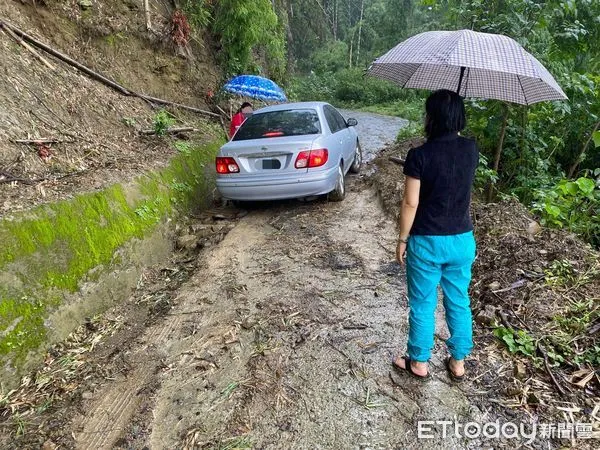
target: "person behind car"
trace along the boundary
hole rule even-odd
[[[243,102],[236,114],[232,117],[230,127],[229,135],[230,139],[234,136],[238,129],[243,123],[246,119],[248,117],[253,113],[253,109],[252,104],[248,102]]]

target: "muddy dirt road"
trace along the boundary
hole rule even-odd
[[[371,161],[383,147],[394,141],[400,129],[408,125],[408,121],[400,118],[358,111],[340,110],[342,114],[346,119],[351,117],[357,119],[358,123],[356,129],[360,138],[364,161]]]
[[[114,448],[216,448],[234,442],[238,448],[317,448],[331,449],[368,448],[437,448],[440,442],[417,443],[417,421],[472,416],[469,404],[461,390],[451,384],[442,368],[443,349],[437,349],[432,366],[435,378],[427,383],[390,372],[390,356],[405,347],[407,318],[405,287],[398,265],[393,262],[394,226],[379,209],[377,198],[367,189],[351,192],[343,203],[318,202],[300,206],[280,205],[256,209],[238,223],[221,243],[206,254],[206,266],[179,290],[166,318],[145,331],[125,355],[130,370],[96,390],[87,402],[83,413],[72,425],[78,449]],[[463,448],[462,443],[445,440],[444,448]]]
[[[468,402],[469,385],[457,386],[448,379],[443,367],[447,331],[440,311],[435,351],[431,364],[432,379],[425,383],[391,370],[391,355],[405,350],[407,333],[407,301],[403,270],[394,260],[395,223],[381,211],[376,193],[357,177],[350,177],[346,200],[335,204],[322,199],[310,203],[290,202],[253,205],[219,244],[203,249],[197,256],[189,278],[170,291],[143,288],[128,304],[107,313],[111,323],[120,323],[116,330],[92,342],[93,351],[83,364],[95,368],[79,380],[72,402],[47,413],[42,424],[44,448],[112,449],[156,449],[229,448],[300,449],[479,448],[479,441],[450,438],[417,439],[418,420],[481,420],[480,411]],[[363,148],[371,152],[385,140],[391,140],[403,122],[394,118],[376,127],[361,114],[352,113],[362,125]],[[159,269],[166,282],[179,271],[178,266]],[[12,448],[24,448],[33,438],[16,441]],[[371,143],[365,130],[381,130]]]
[[[442,441],[417,441],[417,421],[469,417],[474,415],[464,394],[448,380],[442,366],[443,348],[438,348],[432,363],[434,378],[429,384],[390,371],[390,356],[405,348],[407,331],[406,291],[401,269],[394,261],[395,230],[393,222],[382,213],[376,195],[356,178],[344,203],[330,203],[324,200],[306,204],[294,202],[254,206],[219,245],[203,254],[204,264],[175,294],[166,318],[145,330],[126,354],[129,371],[89,394],[82,412],[71,424],[78,449],[122,448],[320,448],[327,449],[440,447]],[[370,155],[395,135],[403,120],[346,112],[359,120],[364,152]],[[464,442],[444,440],[444,448],[464,448]],[[441,339],[446,335],[440,321]]]

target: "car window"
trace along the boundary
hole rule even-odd
[[[335,110],[331,107],[327,105],[324,108],[324,112],[326,120],[332,133],[335,133],[341,129],[337,120],[336,119],[335,114]]]
[[[331,108],[332,110],[332,112],[338,124],[339,129],[342,129],[347,128],[346,120],[343,117],[335,108]]]
[[[244,122],[235,135],[232,140],[235,141],[266,138],[317,134],[321,134],[321,127],[318,114],[314,109],[295,109],[293,110],[284,110],[253,114]]]

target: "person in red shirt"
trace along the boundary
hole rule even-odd
[[[250,116],[253,112],[253,108],[250,102],[244,102],[240,107],[237,113],[232,117],[230,127],[229,135],[230,139],[233,137],[237,130],[243,123],[249,115]]]

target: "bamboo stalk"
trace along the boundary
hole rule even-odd
[[[60,141],[56,139],[40,138],[38,139],[21,139],[13,140],[14,143],[25,144],[51,144],[60,143]]]
[[[215,117],[220,117],[219,114],[197,108],[174,102],[165,100],[158,98],[142,94],[132,92],[131,95],[138,97],[150,102],[161,104],[174,106],[191,111],[196,112]]]
[[[105,84],[122,93],[129,96],[133,94],[124,87],[100,74],[79,63],[73,59],[37,40],[15,27],[6,22],[5,20],[0,18],[0,25],[6,30],[12,30],[17,35],[29,43],[41,49],[74,67],[90,76],[92,78]]]
[[[147,31],[151,31],[152,30],[151,25],[150,9],[149,4],[149,0],[145,0],[143,1],[144,5],[145,17],[146,21],[146,25]]]
[[[0,18],[0,26],[6,30],[11,30],[17,35],[34,46],[39,48],[83,72],[93,79],[102,83],[116,90],[122,94],[127,96],[131,96],[140,98],[150,102],[172,106],[215,117],[220,117],[219,114],[186,105],[141,94],[131,91],[119,84],[97,72],[81,64],[60,52],[37,40]]]
[[[198,131],[198,130],[192,127],[176,127],[172,128],[169,128],[164,131],[165,133],[174,134],[174,133],[187,132]],[[151,135],[156,134],[156,130],[152,129],[147,129],[149,130],[142,130],[141,129],[140,134],[147,135]]]
[[[47,66],[50,70],[54,71],[55,70],[54,66],[41,55],[21,38],[18,37],[10,28],[6,27],[2,27],[0,30],[3,30],[5,32],[22,46],[26,49]]]

